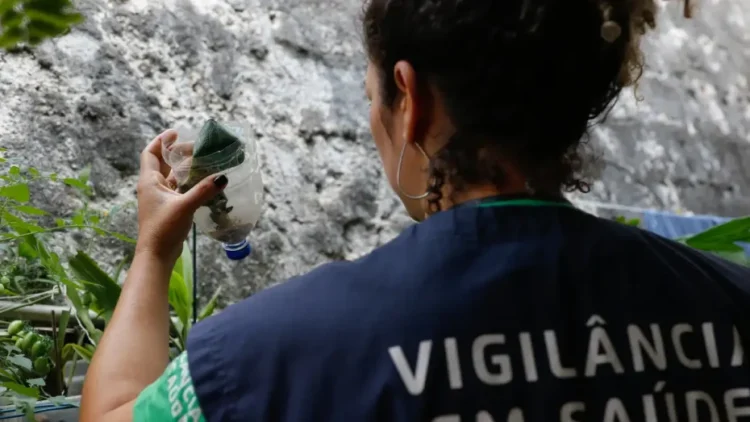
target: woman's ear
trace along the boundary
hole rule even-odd
[[[405,142],[415,142],[423,137],[421,117],[423,113],[424,102],[420,95],[419,85],[416,72],[410,63],[404,61],[400,61],[395,64],[393,71],[395,83],[399,91],[394,110],[402,114],[403,118],[403,134]]]

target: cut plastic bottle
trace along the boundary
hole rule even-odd
[[[177,183],[177,192],[186,192],[207,176],[224,174],[229,182],[223,191],[196,212],[194,220],[199,231],[221,243],[229,260],[241,260],[248,256],[252,250],[246,238],[260,217],[263,204],[263,186],[256,144],[249,125],[240,123],[220,123],[210,118],[200,130],[177,128],[178,137],[176,141],[163,142],[162,147],[163,158],[172,169]]]

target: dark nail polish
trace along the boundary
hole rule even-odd
[[[225,187],[228,183],[228,178],[224,175],[220,175],[214,179],[214,183],[217,187],[221,188]]]

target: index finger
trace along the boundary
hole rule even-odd
[[[141,155],[141,173],[152,171],[159,171],[164,177],[168,176],[170,169],[169,165],[165,162],[162,153],[162,142],[168,143],[173,142],[177,139],[177,132],[171,129],[164,132],[152,140],[143,151]]]

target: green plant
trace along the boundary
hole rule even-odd
[[[51,361],[50,355],[53,340],[48,336],[41,334],[23,321],[13,321],[4,331],[0,331],[0,387],[7,389],[0,393],[0,398],[7,398],[18,407],[28,414],[33,408],[33,402],[40,396],[42,388],[46,385],[45,378],[50,371]]]
[[[639,227],[641,222],[640,219],[632,218],[634,219],[627,219],[623,216],[617,216],[614,220],[622,224],[628,225],[630,226]]]
[[[92,347],[87,349],[78,344],[66,344],[63,349],[63,357],[68,360],[74,353],[84,360],[89,361],[103,333],[96,328],[91,317],[92,312],[103,320],[105,325],[109,322],[120,294],[121,286],[116,282],[118,275],[111,276],[101,269],[94,259],[80,251],[69,262],[70,269],[75,275],[76,284],[74,290],[68,289],[67,294],[73,304],[77,317],[90,340]],[[187,243],[185,242],[182,255],[178,260],[171,274],[169,289],[169,302],[175,314],[171,319],[173,331],[172,345],[179,351],[184,350],[185,341],[192,324],[193,300],[193,279],[191,257]],[[220,289],[215,294],[197,316],[198,320],[206,318],[214,312]],[[122,265],[115,272],[121,271]]]
[[[63,366],[70,361],[75,365],[78,360],[90,360],[103,333],[97,321],[102,321],[105,329],[111,317],[121,292],[120,275],[130,262],[129,257],[121,260],[110,275],[84,250],[79,250],[71,257],[60,257],[48,242],[54,234],[82,230],[97,236],[110,237],[134,244],[132,239],[106,228],[115,209],[104,211],[91,206],[90,200],[94,194],[89,181],[89,170],[85,169],[74,178],[60,178],[54,174],[45,174],[32,167],[22,168],[9,162],[0,150],[0,251],[3,258],[0,268],[0,295],[12,305],[0,308],[0,314],[46,300],[54,294],[64,294],[72,306],[73,318],[81,334],[75,342],[65,343],[65,334],[71,314],[65,312],[54,324],[61,335],[56,338],[38,335],[26,321],[9,322],[7,332],[0,332],[0,387],[7,390],[0,392],[0,398],[5,397],[32,417],[35,400],[42,397],[50,399],[49,389],[43,375],[49,372],[61,383]],[[171,322],[173,330],[172,345],[177,351],[182,351],[193,320],[193,280],[191,256],[186,243],[184,250],[172,273],[169,288],[169,300],[174,313]],[[31,205],[31,190],[41,182],[62,183],[78,195],[82,205],[67,218],[55,218],[45,211]],[[197,317],[203,319],[215,311],[218,290]]]
[[[177,351],[184,351],[188,334],[193,322],[193,311],[194,307],[193,298],[194,280],[192,268],[192,259],[188,242],[184,242],[183,251],[174,268],[171,275],[169,287],[169,302],[176,315],[170,318],[174,335],[172,339],[172,344]],[[198,322],[210,316],[214,313],[221,288],[218,288],[207,304],[199,311],[195,317]]]
[[[711,253],[733,262],[750,267],[750,259],[748,259],[746,251],[737,243],[750,243],[750,216],[735,219],[725,223],[718,225],[695,235],[681,237],[674,240],[696,249]],[[636,226],[640,226],[640,220],[636,219],[627,219],[621,216],[617,216],[614,220],[627,225]]]
[[[101,210],[90,207],[90,199],[93,194],[89,181],[89,170],[85,169],[76,177],[60,178],[55,174],[45,174],[32,167],[22,168],[11,163],[2,155],[6,151],[0,148],[0,253],[3,259],[0,265],[0,283],[3,287],[0,295],[5,300],[16,304],[9,308],[0,306],[0,314],[16,308],[44,301],[65,291],[65,287],[71,283],[60,257],[46,243],[53,233],[80,230],[88,231],[101,236],[109,236],[131,243],[135,241],[106,228],[116,209]],[[67,218],[53,218],[48,212],[30,205],[30,187],[46,182],[64,184],[79,196],[83,205]]]
[[[745,251],[738,243],[750,243],[750,216],[735,219],[694,235],[678,239],[678,241],[694,248],[710,252],[720,256],[725,259],[750,267],[750,262]]]
[[[73,9],[71,0],[1,0],[0,5],[0,48],[8,50],[14,49],[22,45],[34,46],[47,39],[67,33],[71,27],[83,21],[83,16],[75,11]]]
[[[81,252],[66,263],[48,243],[56,233],[83,230],[101,236],[109,236],[128,242],[133,240],[105,228],[112,213],[91,207],[90,202],[93,192],[89,182],[89,172],[86,168],[77,177],[61,178],[54,174],[45,174],[32,167],[22,167],[9,162],[0,148],[0,252],[2,259],[0,265],[0,280],[3,303],[0,307],[0,315],[37,303],[46,301],[56,295],[64,294],[73,302],[82,287],[74,270]],[[5,369],[0,378],[0,396],[10,400],[26,411],[33,407],[33,401],[40,397],[48,397],[52,388],[47,388],[43,376],[54,369],[58,376],[63,363],[61,355],[69,315],[61,316],[59,329],[63,334],[57,341],[34,331],[29,323],[24,323],[23,337],[19,339],[18,322],[13,322],[11,333],[0,335],[1,344],[0,367]],[[30,205],[31,189],[42,183],[62,183],[77,194],[83,205],[67,218],[55,218],[42,209]],[[79,308],[74,306],[77,315],[83,319],[84,312],[78,312]]]

